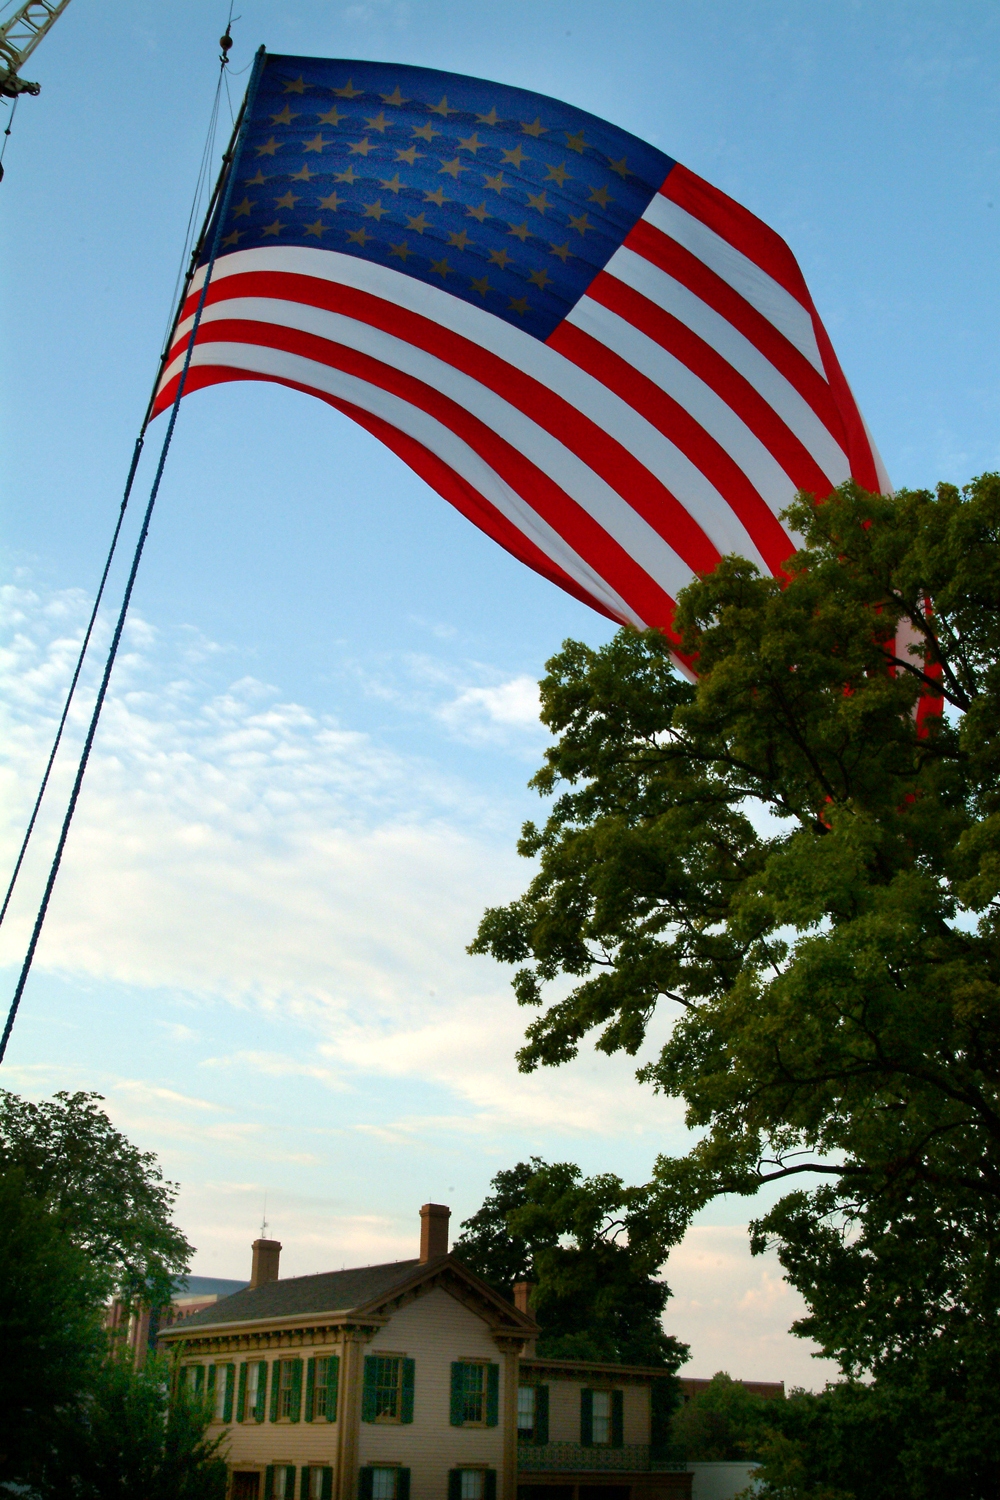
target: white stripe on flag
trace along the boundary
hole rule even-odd
[[[686,249],[720,277],[784,335],[814,366],[825,379],[825,370],[816,340],[811,314],[800,302],[755,263],[713,230],[661,193],[656,193],[643,215],[644,219]]]
[[[544,472],[610,535],[671,598],[693,578],[692,570],[634,510],[572,453],[510,405],[451,367],[434,361],[456,379],[454,392],[444,391]],[[203,342],[199,339],[192,356],[192,366],[215,366],[273,376],[322,391],[369,410],[416,436],[397,416],[385,416],[383,397],[410,411],[420,411],[401,398],[355,376],[305,357],[257,345]],[[424,438],[417,438],[479,489],[481,484]],[[546,544],[544,550],[575,578],[579,574]],[[184,356],[179,354],[167,372],[167,381],[180,371]],[[589,592],[597,593],[594,581],[577,579]],[[422,352],[395,340],[400,347],[426,359]],[[444,390],[443,384],[426,381],[432,390]],[[441,431],[450,430],[432,418]],[[492,492],[482,491],[495,504]],[[362,326],[348,320],[355,329]],[[624,608],[619,600],[616,612]]]
[[[850,463],[845,452],[797,389],[734,325],[671,276],[635,252],[622,247],[610,260],[604,269],[687,326],[749,382],[809,452],[834,487],[850,476]]]

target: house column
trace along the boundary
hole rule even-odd
[[[502,1354],[502,1468],[498,1490],[498,1500],[517,1500],[518,1462],[517,1410],[519,1377],[519,1360],[525,1339],[494,1334],[494,1340]]]
[[[363,1338],[356,1330],[344,1329],[341,1351],[340,1390],[337,1441],[337,1462],[333,1500],[357,1500],[358,1442],[362,1377],[361,1354]]]

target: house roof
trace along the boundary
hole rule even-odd
[[[380,1306],[405,1291],[418,1288],[422,1282],[445,1275],[448,1280],[459,1283],[513,1330],[531,1337],[538,1331],[533,1319],[515,1309],[458,1261],[449,1256],[422,1263],[416,1259],[273,1281],[256,1288],[245,1288],[184,1319],[182,1323],[163,1331],[161,1338],[188,1338],[202,1330],[225,1329],[225,1325],[263,1323],[311,1315],[376,1313]]]

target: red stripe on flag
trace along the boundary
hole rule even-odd
[[[282,350],[341,370],[394,395],[432,416],[465,442],[543,518],[595,572],[649,624],[668,626],[674,614],[674,601],[643,568],[593,517],[514,447],[454,401],[421,382],[369,356],[311,335],[271,325],[226,321],[202,326],[209,345],[208,328],[220,340]],[[224,380],[251,378],[270,380],[328,399],[328,394],[294,379],[219,366],[198,366],[189,370],[187,389]],[[166,385],[163,394],[172,401],[179,374]],[[193,379],[208,369],[219,370],[213,380]]]
[[[745,376],[684,323],[617,278],[602,271],[588,289],[587,295],[617,314],[666,349],[709,386],[732,409],[765,446],[796,487],[825,498],[834,486],[807,448]]]
[[[624,242],[624,246],[645,258],[685,286],[745,336],[802,396],[846,453],[848,449],[842,416],[829,385],[811,362],[770,322],[727,283],[693,254],[654,226],[640,219]]]
[[[210,287],[206,302],[213,305],[239,297],[271,298],[320,308],[378,328],[444,361],[486,386],[567,446],[612,488],[697,572],[707,572],[716,566],[721,554],[696,521],[665,485],[610,435],[551,389],[481,346],[423,316],[364,291],[295,273],[252,272],[226,278]],[[205,325],[205,341],[219,339],[218,322]],[[323,354],[308,354],[328,363]],[[255,342],[244,334],[239,342]],[[181,338],[175,347],[178,352],[185,342]],[[263,337],[260,342],[279,347]]]
[[[787,243],[773,230],[748,210],[683,166],[676,164],[660,189],[660,193],[688,212],[746,256],[812,313],[814,309],[802,272]]]
[[[676,445],[715,486],[744,527],[771,572],[777,575],[795,548],[780,523],[739,465],[688,411],[644,374],[590,335],[566,321],[551,334],[548,344],[601,380],[636,409]]]

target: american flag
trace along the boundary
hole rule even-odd
[[[408,66],[270,55],[256,74],[185,392],[226,380],[275,381],[321,398],[371,431],[475,524],[526,564],[615,621],[670,630],[678,590],[733,552],[776,574],[795,547],[778,516],[800,489],[822,498],[851,475],[869,490],[889,491],[889,481],[793,255],[783,240],[747,210],[663,153],[612,124],[546,96],[459,75]],[[209,257],[207,250],[181,313],[153,410],[164,410],[175,396]]]

